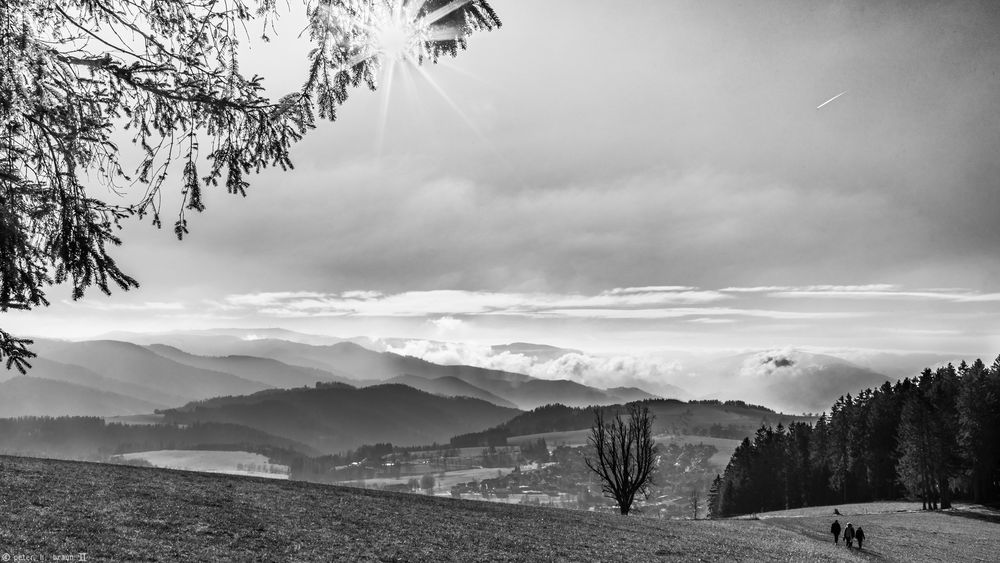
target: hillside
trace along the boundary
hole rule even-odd
[[[71,554],[86,552],[88,560],[221,561],[250,560],[325,561],[394,560],[411,561],[691,561],[819,561],[934,561],[991,560],[1000,547],[997,524],[986,519],[965,518],[959,513],[891,514],[871,529],[864,556],[833,545],[822,533],[830,518],[709,521],[676,521],[407,495],[304,483],[154,469],[22,458],[0,457],[0,492],[6,521],[0,535],[4,551],[14,555],[30,553]]]
[[[249,396],[218,398],[188,405],[183,408],[165,411],[165,421],[182,424],[197,422],[223,422],[243,425],[307,444],[321,451],[332,453],[379,442],[390,442],[396,445],[423,445],[435,442],[444,443],[453,435],[463,432],[488,428],[519,414],[517,410],[498,406],[478,399],[440,397],[402,385],[381,385],[358,389],[344,385],[330,384],[319,388],[301,388],[289,390],[269,390]]]
[[[17,376],[0,383],[0,418],[10,418],[28,416],[57,416],[64,415],[87,416],[106,416],[135,414],[150,412],[159,405],[111,392],[97,390],[83,385],[31,376]]]
[[[635,387],[615,387],[604,390],[608,395],[615,399],[615,403],[624,404],[630,402],[661,398],[642,389]],[[673,399],[678,397],[669,397]]]
[[[183,402],[183,398],[171,393],[157,391],[145,386],[118,380],[103,376],[79,365],[68,364],[40,357],[31,359],[32,368],[29,372],[29,376],[76,384],[85,386],[94,390],[116,393],[147,402],[158,408],[175,405]],[[15,370],[0,370],[0,381],[19,375]]]
[[[431,379],[405,374],[388,380],[384,383],[397,383],[430,393],[443,396],[461,396],[480,399],[496,405],[511,408],[518,408],[515,404],[494,394],[454,377],[448,376]]]

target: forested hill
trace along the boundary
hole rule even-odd
[[[239,424],[304,443],[322,452],[331,453],[356,448],[362,445],[389,442],[399,445],[422,445],[437,442],[442,443],[461,431],[489,428],[520,414],[519,410],[498,406],[482,400],[463,397],[442,397],[397,384],[378,385],[359,389],[336,383],[325,383],[313,388],[300,388],[284,390],[269,390],[242,397],[224,397],[193,403],[181,408],[162,411],[167,423],[188,424],[199,422],[222,422]]]
[[[949,508],[953,499],[968,499],[979,503],[1000,501],[1000,356],[989,368],[981,360],[925,370],[917,377],[843,396],[814,425],[797,423],[779,427],[762,426],[751,440],[746,438],[736,450],[724,474],[713,483],[710,505],[715,514],[723,516],[834,503],[917,498],[928,508]]]
[[[762,406],[748,404],[742,401],[725,401],[711,400],[686,402],[673,399],[652,399],[639,402],[649,408],[654,417],[654,432],[742,438],[753,434],[761,424],[790,424],[797,421],[813,421],[815,418],[782,414]],[[519,415],[504,423],[484,431],[464,434],[452,438],[451,444],[456,447],[487,446],[506,445],[508,437],[525,435],[586,429],[594,423],[594,408],[575,408],[553,403]],[[614,412],[623,405],[600,407],[606,412]]]

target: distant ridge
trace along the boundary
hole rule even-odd
[[[289,365],[274,359],[243,355],[214,356],[205,356],[190,354],[180,349],[162,344],[153,344],[145,347],[157,354],[177,362],[199,368],[228,373],[272,387],[281,388],[312,386],[319,381],[347,381],[327,371],[314,368]]]
[[[384,383],[396,383],[409,386],[433,394],[450,397],[457,396],[481,399],[496,405],[511,408],[517,408],[517,405],[490,392],[470,384],[453,376],[445,376],[433,379],[429,379],[413,375],[405,374],[388,380]]]

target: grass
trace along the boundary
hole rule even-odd
[[[168,470],[0,456],[0,510],[4,516],[0,534],[0,552],[49,560],[60,554],[87,553],[87,560],[174,561],[479,561],[634,561],[657,560],[751,561],[970,560],[994,557],[1000,550],[997,522],[948,514],[890,513],[880,523],[864,523],[871,540],[869,553],[850,552],[825,540],[830,517],[822,514],[798,516],[776,515],[759,520],[673,521],[369,491],[316,484]],[[904,550],[903,543],[923,537]]]
[[[920,503],[885,502],[837,506],[841,516],[834,516],[832,507],[818,507],[760,514],[759,517],[771,524],[818,540],[832,542],[832,536],[826,532],[835,517],[845,526],[849,522],[866,530],[865,550],[857,555],[865,560],[910,561],[996,561],[1000,547],[1000,513],[980,506],[959,504],[953,510],[930,512],[920,511]]]

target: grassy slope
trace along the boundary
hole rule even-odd
[[[759,514],[764,521],[787,530],[795,531],[818,541],[832,541],[832,536],[825,532],[835,517],[845,526],[849,522],[864,528],[866,539],[863,557],[868,560],[919,561],[996,561],[1000,543],[1000,513],[969,505],[958,505],[954,510],[935,512],[921,512],[919,503],[885,502],[837,506],[842,516],[834,516],[832,507],[817,507]]]
[[[28,553],[54,554],[88,552],[88,559],[217,561],[234,560],[402,560],[406,561],[595,560],[807,560],[852,561],[871,558],[834,547],[822,534],[797,529],[807,518],[717,521],[669,521],[365,491],[313,484],[85,463],[0,457],[0,512],[5,518],[0,530],[0,550],[14,555]],[[940,524],[955,522],[983,538],[997,538],[997,523],[916,513],[918,530],[925,517]],[[997,539],[988,545],[948,544],[942,553],[950,560],[972,559],[997,553]],[[922,552],[901,557],[875,539],[897,533],[895,528],[872,528],[872,551],[882,559],[927,559]],[[905,518],[890,525],[910,529],[910,521]]]

